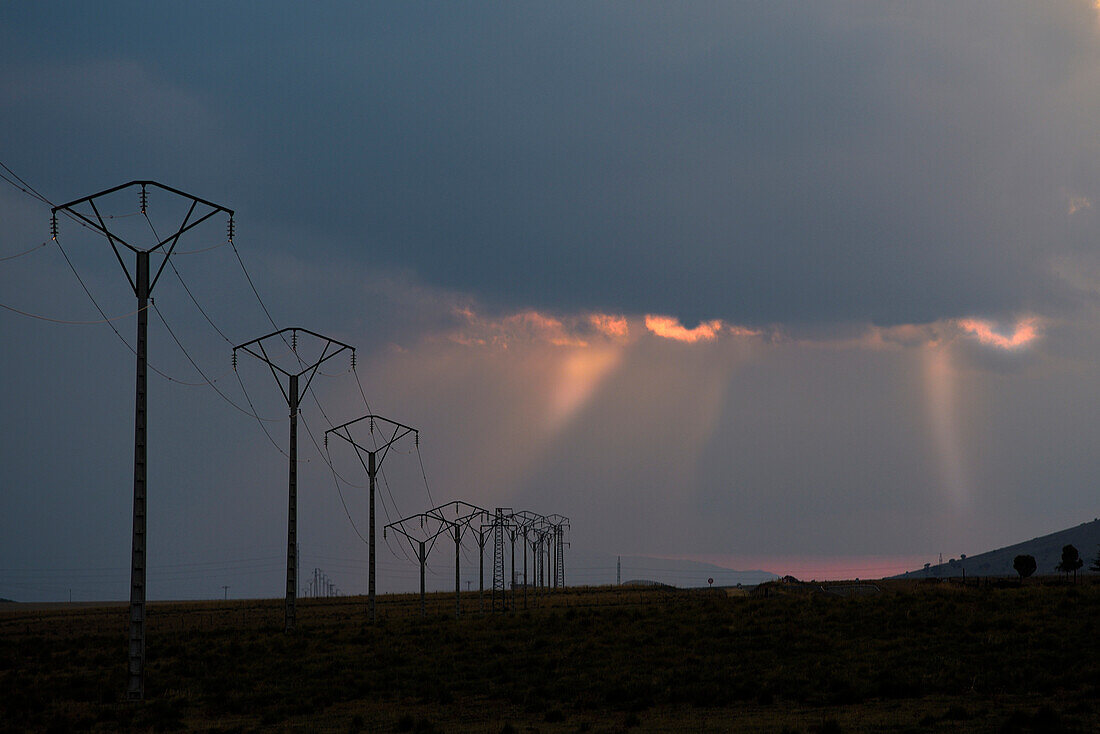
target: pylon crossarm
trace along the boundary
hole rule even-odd
[[[249,348],[245,347],[245,351],[255,356],[265,363],[276,382],[289,407],[291,402],[291,398],[286,388],[284,388],[278,372],[288,377],[293,377],[288,372],[278,367],[268,355],[266,350],[262,342],[256,344],[259,348],[262,356],[258,355]]]
[[[368,478],[371,473],[367,463],[363,459],[363,453],[365,452],[369,455],[371,452],[365,450],[349,438],[346,438],[338,433],[336,433],[337,436],[349,441],[355,449],[356,456],[364,470],[368,474]],[[377,472],[378,468],[378,464],[376,464],[375,471]]]
[[[328,350],[332,343],[331,341],[327,341],[323,349],[321,355],[311,368],[306,368],[301,374],[309,373],[302,391],[304,393],[308,391],[310,385],[318,370],[320,365],[329,358],[339,353],[342,349],[338,350],[329,356]]]
[[[110,239],[121,244],[136,253],[143,251],[116,234],[110,232],[98,211],[96,204],[97,199],[133,186],[154,186],[191,201],[193,210],[196,205],[200,204],[210,207],[211,211],[205,214],[197,220],[183,226],[174,234],[167,237],[145,252],[154,252],[170,241],[176,238],[220,212],[233,216],[233,210],[154,181],[133,181],[53,207],[50,213],[54,215],[60,211],[64,211]],[[75,208],[82,204],[89,204],[96,216],[96,221]]]
[[[138,249],[130,245],[113,233],[108,230],[105,223],[93,200],[91,206],[100,224],[100,230],[106,237],[136,296],[138,296],[138,286],[134,279],[131,275],[115,243],[116,240],[133,252],[138,252]],[[70,212],[76,214],[82,219],[88,220],[77,212]]]
[[[448,502],[426,511],[425,514],[445,520],[446,510],[453,508],[456,516],[451,520],[456,524],[460,524],[466,527],[471,527],[474,521],[479,519],[486,520],[490,514],[488,510],[459,500]],[[465,514],[459,514],[464,509],[466,510]]]
[[[194,212],[197,203],[193,200],[183,220],[179,229],[175,234],[170,236],[149,250],[149,252],[155,252],[166,242],[171,241],[163,260],[149,286],[151,291],[159,279],[181,235],[190,228],[199,224],[212,216],[216,212],[210,212],[204,217],[195,222],[191,226],[187,226],[188,221]]]
[[[198,219],[183,227],[176,233],[167,237],[159,242],[153,247],[147,250],[152,253],[157,251],[167,243],[193,228],[198,226],[219,212],[216,210],[207,213]],[[196,204],[192,202],[192,210]]]
[[[94,221],[81,212],[71,208],[65,205],[53,208],[52,213],[63,210],[72,216],[77,218],[86,224],[93,230],[102,234],[110,240],[116,241],[126,247],[133,252],[140,252],[139,248],[135,247],[116,234],[112,233],[106,226],[95,205],[93,200],[90,205],[98,220]]]
[[[277,372],[289,377],[298,377],[310,373],[302,392],[308,390],[309,383],[321,364],[347,350],[354,352],[355,348],[337,340],[319,334],[310,330],[299,327],[287,327],[232,347],[234,351],[242,350],[262,361],[266,362],[273,373]],[[279,336],[287,332],[302,332],[326,341],[320,358],[297,372],[292,372],[276,364],[267,352],[264,342],[272,337]],[[334,351],[328,352],[333,345],[340,346]]]
[[[513,513],[513,517],[516,518],[521,526],[532,527],[538,526],[548,522],[546,517],[538,513],[526,510]]]
[[[345,350],[355,351],[355,348],[338,340],[320,334],[311,330],[301,327],[286,327],[243,343],[233,348],[238,349],[242,349],[265,341],[273,337],[282,335],[288,332],[301,332],[325,341],[331,344],[335,344],[343,348],[325,357],[326,360]],[[311,368],[306,368],[296,374],[300,375],[303,374]],[[286,375],[293,374],[284,371]]]
[[[392,425],[415,433],[418,430],[409,426],[376,414],[367,414],[338,426],[329,430],[334,430],[354,425],[365,420],[371,420],[388,423]]]
[[[357,450],[357,454],[361,451],[370,454],[375,454],[377,458],[376,471],[380,469],[391,446],[409,434],[415,434],[418,439],[419,430],[378,415],[369,414],[327,430],[325,434],[333,433],[354,446]],[[350,430],[351,426],[367,419],[371,420],[372,426],[376,422],[387,423],[395,429],[388,440],[384,444],[378,445],[371,449],[361,445],[353,438]],[[362,464],[362,456],[358,457]]]
[[[233,215],[233,210],[187,193],[175,188],[150,180],[135,180],[53,207],[54,212],[72,207],[116,192],[132,186],[153,186],[182,197],[189,198],[197,202],[227,213]]]
[[[425,542],[429,553],[439,536],[455,528],[455,523],[433,517],[428,517],[423,512],[391,523],[384,526],[384,532],[391,530],[405,537],[413,545],[414,550],[419,543]],[[404,527],[404,523],[420,519],[435,520],[438,524],[434,531],[430,530],[424,533],[411,533]]]

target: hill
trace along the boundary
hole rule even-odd
[[[1032,555],[1037,561],[1036,575],[1056,574],[1055,567],[1060,563],[1062,548],[1066,545],[1075,545],[1086,564],[1079,573],[1086,573],[1100,546],[1100,518],[1094,521],[1002,548],[971,556],[964,556],[941,564],[929,565],[924,568],[902,574],[892,578],[944,578],[965,576],[1017,576],[1012,563],[1016,555]]]
[[[752,586],[779,578],[776,574],[759,570],[735,570],[707,563],[688,560],[672,559],[638,556],[621,556],[621,571],[624,582],[628,579],[642,579],[680,588],[708,587],[708,579],[713,579],[713,586],[719,587],[743,585]]]

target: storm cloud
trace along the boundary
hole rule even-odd
[[[285,403],[258,365],[241,366],[242,390],[229,368],[229,347],[272,330],[253,285],[278,325],[308,327],[359,347],[364,392],[378,412],[421,428],[429,488],[412,454],[395,454],[383,514],[418,511],[435,498],[563,513],[574,518],[573,546],[594,581],[610,581],[606,560],[616,553],[719,558],[932,557],[937,551],[974,553],[1093,517],[1100,317],[1100,144],[1100,20],[1092,2],[940,2],[936,3],[592,3],[364,4],[9,5],[0,12],[0,160],[57,203],[136,179],[153,179],[236,209],[236,250],[225,246],[222,230],[188,239],[189,255],[158,284],[150,332],[151,362],[177,381],[150,378],[151,595],[171,596],[280,593],[286,508]],[[2,309],[4,429],[0,595],[57,599],[65,588],[124,597],[129,526],[133,355],[105,325],[59,325]],[[367,409],[347,364],[337,365],[302,411],[318,443],[302,438],[302,567],[327,569],[347,591],[362,590],[363,495],[355,457],[334,450],[334,478],[319,434]],[[0,257],[48,245],[0,262],[0,304],[31,314],[75,322],[101,319],[49,234],[49,206],[0,181]],[[107,245],[62,219],[60,242],[104,313],[132,341],[134,300]],[[409,588],[416,578],[399,549],[387,546],[382,589]],[[134,199],[117,206],[118,225],[141,227]],[[236,407],[202,385],[192,358]]]

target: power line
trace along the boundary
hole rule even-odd
[[[285,451],[281,448],[273,438],[267,428],[264,422],[272,422],[278,419],[261,419],[258,415],[249,395],[238,372],[234,371],[246,400],[248,403],[253,415],[267,438],[275,448],[278,451],[285,457],[289,458]]]
[[[11,260],[24,256],[47,246],[49,242],[48,240],[41,243],[21,252],[11,255],[3,257],[0,257],[0,262]]]
[[[44,196],[1,161],[0,166],[23,185],[21,186],[4,175],[0,173],[0,178],[26,194],[35,198],[44,203],[52,206],[52,203]]]
[[[223,375],[213,378],[208,377],[191,356],[169,325],[156,305],[152,303],[152,307],[170,335],[190,363],[195,369],[204,379],[206,383],[196,383],[209,385],[218,395],[230,405],[242,413],[262,421],[266,420],[272,422],[279,419],[264,419],[254,413],[247,410],[240,406],[226,395],[216,386],[215,382],[225,376]]]
[[[182,251],[177,251],[173,253],[176,256],[198,254],[212,251],[230,244],[229,240],[227,240],[208,247]]]
[[[274,321],[268,309],[260,296],[256,287],[245,266],[238,250],[232,238],[227,241],[230,245],[253,293],[271,325],[277,330],[280,328]]]
[[[362,535],[353,519],[344,499],[338,478],[330,458],[326,461],[332,472],[335,487],[346,515],[355,533],[364,544],[368,544],[368,540]],[[326,454],[329,452],[326,446]]]
[[[167,262],[192,302],[209,324],[222,338],[227,343],[232,344],[232,342],[224,333],[213,321],[197,300],[184,280],[173,262],[169,259]],[[152,222],[146,212],[142,211],[145,219],[157,240],[160,239]]]
[[[70,325],[97,325],[111,322],[131,317],[146,309],[139,309],[119,316],[97,320],[86,321],[72,320],[65,320],[48,317],[28,312],[0,303],[0,307],[12,312],[28,317],[49,322]]]
[[[101,308],[75,267],[61,243],[59,235],[52,239],[57,245],[70,269],[97,311],[104,319],[103,323],[107,324],[118,338],[135,357],[137,352],[115,327],[111,320]],[[170,382],[188,386],[199,386],[207,384],[202,382],[189,382],[172,377],[147,361],[148,368]]]

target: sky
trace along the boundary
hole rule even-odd
[[[221,214],[184,235],[156,287],[149,322],[149,478],[149,598],[279,597],[284,586],[289,425],[286,402],[264,364],[244,355],[233,372],[231,347],[284,327],[300,327],[356,347],[355,370],[346,352],[326,362],[301,407],[299,535],[303,576],[318,567],[346,594],[366,590],[366,474],[348,445],[323,444],[326,429],[373,412],[419,429],[419,445],[397,444],[385,463],[378,526],[452,500],[568,516],[567,582],[611,583],[617,556],[685,559],[815,578],[876,577],[1054,532],[1097,516],[1100,289],[1100,137],[1100,12],[1092,2],[828,2],[812,3],[371,3],[4,4],[0,14],[0,161],[55,206],[134,180],[153,180],[235,211],[232,246]],[[0,597],[35,600],[126,598],[132,488],[135,297],[107,241],[62,216],[51,240],[50,205],[0,180]],[[134,188],[102,200],[109,227],[147,248],[181,222],[181,199],[153,188],[144,217]],[[380,542],[379,589],[413,590],[419,577],[410,551],[389,534]],[[429,571],[430,588],[453,585],[453,549],[436,548]],[[464,546],[461,577],[477,587],[477,544]],[[323,345],[303,336],[298,356],[315,357]]]

